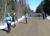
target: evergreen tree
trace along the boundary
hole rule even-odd
[[[46,12],[49,16],[50,14],[50,0],[44,0],[44,8],[45,14]]]

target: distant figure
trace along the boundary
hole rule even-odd
[[[31,13],[30,16],[31,18]]]
[[[45,19],[45,13],[43,12],[42,11],[43,19]]]
[[[25,11],[25,19],[27,25],[27,16]]]
[[[27,18],[25,14],[25,19],[27,25]]]
[[[8,34],[11,30],[11,26],[12,18],[9,13],[8,13],[4,19],[4,22],[8,23],[7,24],[8,32],[7,30]]]

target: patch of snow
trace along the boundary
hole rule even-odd
[[[50,16],[47,16],[47,19],[50,20]]]

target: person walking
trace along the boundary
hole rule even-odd
[[[11,26],[12,18],[9,13],[8,13],[4,19],[4,22],[8,23],[7,24],[7,28],[8,28],[7,32],[9,33],[11,30]]]
[[[17,27],[16,26],[15,21],[15,13],[13,13],[12,16],[12,22],[14,22],[13,28]]]
[[[43,12],[42,11],[43,19],[45,19],[45,13]]]
[[[25,11],[25,21],[27,25],[27,14],[26,16],[27,13]]]

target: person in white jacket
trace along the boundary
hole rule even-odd
[[[7,30],[8,34],[11,30],[11,28],[12,18],[9,13],[8,13],[4,19],[4,22],[8,23],[7,24],[8,32]]]

